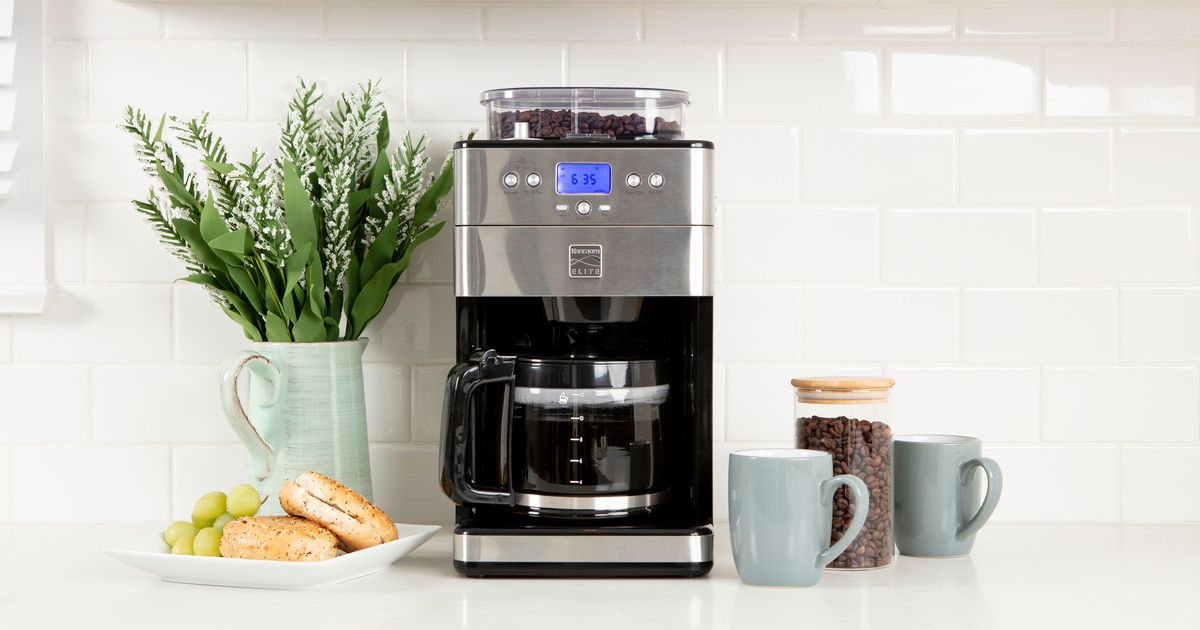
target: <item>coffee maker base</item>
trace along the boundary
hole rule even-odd
[[[527,533],[516,530],[460,528],[454,533],[454,566],[459,573],[472,577],[693,577],[706,575],[712,568],[712,529],[705,527],[689,530],[668,530],[656,529],[628,530],[615,533],[589,531],[548,533],[542,530]]]

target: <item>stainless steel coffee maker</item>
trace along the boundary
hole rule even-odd
[[[458,364],[448,375],[443,413],[440,477],[444,491],[457,504],[453,566],[469,576],[693,576],[707,574],[712,564],[712,143],[682,139],[682,109],[688,98],[683,92],[626,88],[524,88],[485,92],[492,139],[463,141],[455,146],[455,244]]]

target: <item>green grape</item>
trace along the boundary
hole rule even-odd
[[[179,539],[171,546],[171,554],[176,555],[194,555],[193,544],[193,537],[188,536]]]
[[[172,546],[179,540],[183,538],[192,538],[198,530],[191,522],[185,521],[176,521],[169,525],[163,533],[163,537],[168,546]]]
[[[221,492],[211,492],[201,497],[195,504],[192,514],[192,522],[199,528],[203,528],[212,526],[216,518],[226,511],[226,495]]]
[[[222,531],[214,527],[207,527],[200,530],[196,535],[192,544],[195,554],[201,556],[209,556],[220,557],[220,544],[222,536]]]
[[[242,484],[232,488],[229,493],[228,498],[228,512],[235,518],[254,516],[257,512],[261,504],[261,500],[260,496],[253,486],[246,484]]]
[[[224,526],[235,519],[229,512],[225,512],[216,518],[212,526],[214,528],[223,532]]]

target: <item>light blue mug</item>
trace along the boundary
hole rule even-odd
[[[733,554],[739,577],[748,584],[766,586],[809,586],[817,583],[825,567],[849,547],[862,528],[869,509],[869,493],[863,481],[854,475],[833,475],[832,456],[826,452],[800,449],[756,449],[731,453],[729,463],[729,514]],[[831,535],[834,492],[842,485],[848,486],[854,497],[857,508],[847,531],[837,542],[827,547]]]

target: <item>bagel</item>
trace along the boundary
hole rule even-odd
[[[359,550],[395,540],[398,536],[395,525],[387,514],[358,493],[335,480],[318,472],[310,471],[300,475],[294,480],[286,480],[279,493],[280,505],[289,514],[309,519],[331,531],[347,551]]]
[[[307,520],[290,516],[274,516],[270,517],[244,517],[228,523],[224,529],[220,545],[221,555],[228,558],[291,561],[320,561],[334,558],[338,551],[338,540],[330,531],[318,524]]]

